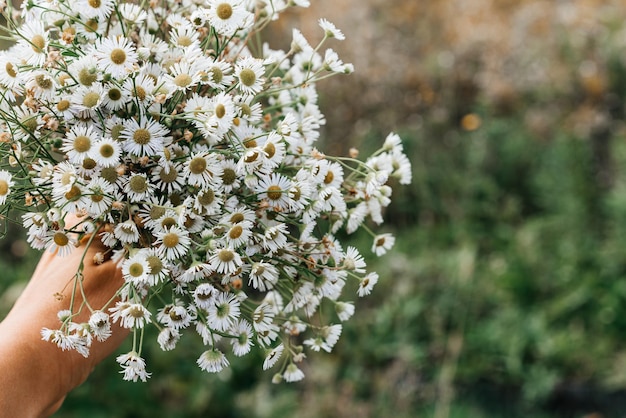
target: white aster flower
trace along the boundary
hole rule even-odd
[[[91,331],[94,336],[97,340],[102,342],[109,338],[112,334],[110,321],[110,317],[107,313],[98,310],[93,312],[90,317],[88,323]]]
[[[15,184],[12,179],[12,174],[5,170],[0,170],[0,205],[6,204],[7,197],[11,194],[11,189]]]
[[[228,275],[234,273],[242,264],[242,260],[240,255],[233,249],[228,247],[215,250],[208,260],[210,265],[213,270],[221,274]]]
[[[238,87],[241,92],[254,95],[260,92],[263,86],[264,81],[263,77],[264,71],[263,61],[250,57],[244,57],[237,62],[235,66],[235,74],[238,80]]]
[[[232,37],[238,29],[246,29],[254,23],[254,16],[246,10],[243,0],[209,0],[208,18],[209,22],[214,29],[220,34],[226,37]]]
[[[152,373],[147,372],[145,368],[145,360],[134,351],[130,352],[119,356],[115,359],[122,367],[123,379],[127,381],[131,381],[135,382],[140,379],[145,383]]]
[[[269,352],[266,356],[264,360],[263,366],[263,370],[267,370],[274,366],[276,363],[280,358],[284,350],[284,345],[281,343],[270,351]]]
[[[331,38],[335,38],[339,40],[345,40],[345,37],[341,30],[337,29],[334,24],[323,18],[318,20],[319,26],[325,31],[325,37]]]
[[[227,359],[223,353],[217,349],[215,348],[203,352],[197,360],[197,364],[201,369],[210,373],[216,373],[221,371],[224,367],[228,367],[229,363]]]
[[[207,322],[210,328],[220,331],[225,331],[230,328],[235,321],[240,318],[240,303],[236,296],[225,292],[220,292],[215,298],[212,305],[209,307],[208,312]]]
[[[287,382],[296,382],[301,380],[304,378],[304,374],[294,363],[290,363],[286,368],[284,372],[282,378]]]
[[[104,71],[109,73],[115,78],[121,78],[134,71],[134,67],[138,59],[137,53],[128,38],[119,37],[113,38],[104,38],[93,48],[93,54],[98,60]]]
[[[360,280],[359,287],[357,291],[358,297],[362,297],[370,294],[374,286],[378,281],[379,277],[377,273],[373,272],[367,275]]]
[[[395,242],[395,238],[392,234],[388,233],[383,233],[385,234],[380,234],[374,237],[373,245],[372,246],[372,251],[378,256],[382,255],[392,248]]]
[[[144,252],[140,251],[133,256],[127,259],[122,262],[122,273],[124,278],[127,283],[131,283],[138,286],[146,284],[148,282],[150,271],[150,266],[147,260]]]
[[[127,120],[124,124],[124,128],[118,137],[123,141],[122,145],[125,152],[138,157],[147,156],[154,156],[162,154],[165,146],[170,138],[168,130],[158,122],[144,117],[139,122],[134,119]]]
[[[252,337],[252,328],[249,322],[245,320],[240,319],[230,329],[229,333],[235,337],[231,339],[231,342],[235,356],[241,357],[249,353],[253,344]]]
[[[186,255],[190,247],[191,243],[188,231],[176,225],[174,225],[162,231],[156,231],[154,236],[158,239],[155,242],[155,246],[157,246],[159,254],[169,260],[175,260],[180,259]]]
[[[92,159],[101,167],[113,167],[119,164],[122,151],[120,143],[108,137],[103,137],[93,143],[87,155]]]

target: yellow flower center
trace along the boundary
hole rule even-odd
[[[65,194],[65,198],[69,201],[73,201],[78,200],[81,196],[82,194],[79,187],[77,185],[73,185],[70,190],[66,193]]]
[[[113,155],[115,150],[113,146],[107,143],[101,145],[99,151],[100,155],[105,158],[109,158]]]
[[[88,151],[91,147],[91,141],[89,137],[83,135],[79,135],[74,139],[73,146],[74,150],[79,153],[83,153]]]
[[[97,79],[97,72],[86,68],[84,68],[79,71],[78,76],[78,81],[83,85],[87,86],[91,86]]]
[[[60,232],[56,232],[53,237],[53,239],[54,243],[60,247],[63,247],[69,244],[69,238],[64,233]]]
[[[165,183],[174,183],[178,176],[178,172],[174,167],[170,167],[170,169],[167,173],[165,170],[161,170],[159,174],[159,178]]]
[[[9,190],[9,185],[7,181],[5,180],[0,179],[0,196],[4,196],[8,194]]]
[[[100,8],[101,4],[101,1],[99,0],[88,0],[88,4],[93,8],[97,9]]]
[[[235,257],[234,253],[230,250],[226,249],[221,249],[218,253],[218,258],[223,262],[227,263],[232,261]]]
[[[133,139],[137,144],[141,145],[145,145],[149,143],[151,139],[151,135],[148,129],[140,128],[135,131],[133,135]]]
[[[206,160],[204,158],[200,157],[195,157],[190,161],[189,165],[189,169],[192,174],[197,175],[201,174],[202,173],[206,170],[207,164]]]
[[[205,190],[198,196],[198,200],[201,205],[205,206],[209,205],[214,202],[215,197],[215,193],[211,190]]]
[[[229,232],[229,238],[231,239],[235,239],[239,238],[242,234],[243,233],[243,229],[240,225],[236,225],[232,227]]]
[[[179,243],[179,238],[177,234],[173,233],[169,233],[165,234],[162,241],[163,241],[163,245],[167,248],[172,248],[176,247]]]
[[[248,68],[242,69],[239,75],[240,81],[246,86],[251,87],[249,86],[255,85],[254,84],[256,80],[256,75],[254,71]]]
[[[268,187],[267,194],[268,198],[272,200],[277,200],[281,198],[282,192],[282,191],[280,187],[276,185],[271,185],[273,186]]]
[[[145,90],[142,86],[136,86],[134,93],[135,97],[136,97],[143,101],[144,100],[145,100],[147,94]]]
[[[217,105],[215,109],[215,115],[219,118],[221,119],[222,118],[225,116],[226,110],[224,105],[220,103],[220,104]]]
[[[70,106],[70,101],[63,99],[58,102],[56,108],[57,106],[57,110],[62,112],[67,110]]]
[[[269,158],[271,158],[275,155],[276,149],[275,145],[271,142],[268,142],[264,147],[263,149]]]
[[[113,63],[117,65],[119,65],[123,64],[126,60],[126,53],[123,49],[119,48],[116,48],[112,50],[110,54],[110,58]]]
[[[7,62],[5,66],[5,70],[8,75],[13,78],[14,78],[17,76],[17,72],[14,65],[12,63],[8,62]]]
[[[141,263],[134,263],[129,266],[129,274],[134,277],[139,277],[143,274],[144,270],[144,268]]]
[[[238,212],[231,215],[230,222],[234,224],[237,223],[242,222],[245,218],[243,214]]]
[[[192,77],[187,74],[178,74],[174,79],[174,84],[179,87],[185,87],[191,84],[192,82]]]
[[[92,108],[98,105],[100,100],[100,96],[98,93],[94,92],[88,92],[83,98],[83,105],[88,108]]]
[[[108,91],[108,98],[113,101],[115,101],[119,100],[122,96],[122,94],[120,90],[116,88],[113,88]]]
[[[232,16],[233,12],[232,6],[230,4],[226,3],[222,3],[217,6],[216,13],[219,18],[223,20],[227,20]]]
[[[177,38],[177,45],[182,47],[186,47],[191,45],[192,43],[192,39],[189,37],[185,35],[183,35]]]
[[[129,186],[132,191],[139,194],[144,193],[148,190],[148,184],[146,179],[142,176],[137,175],[132,177],[129,182]]]
[[[36,34],[30,40],[33,51],[37,53],[42,53],[45,46],[45,39],[42,35]]]
[[[223,184],[228,185],[230,185],[234,183],[236,179],[236,173],[233,169],[229,168],[225,168],[221,177],[223,181]]]
[[[52,80],[45,75],[44,74],[40,74],[35,77],[36,84],[41,88],[45,90],[50,89],[53,85]]]

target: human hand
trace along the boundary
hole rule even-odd
[[[93,260],[96,253],[105,251],[104,246],[95,238],[88,247],[85,238],[80,246],[63,258],[46,251],[42,256],[30,281],[7,316],[0,324],[0,417],[20,417],[49,416],[59,408],[68,392],[83,383],[96,365],[115,350],[127,336],[128,331],[112,324],[112,336],[103,342],[93,340],[89,357],[85,358],[74,350],[63,351],[54,344],[41,340],[41,330],[45,327],[57,330],[60,324],[57,314],[59,310],[69,309],[74,283],[74,278],[80,264],[84,259],[83,282],[84,292],[90,305],[98,309],[113,298],[123,283],[121,271],[112,260],[97,265]],[[79,315],[72,320],[78,323],[88,322],[91,311],[84,305]],[[82,303],[81,291],[75,291],[74,312]]]

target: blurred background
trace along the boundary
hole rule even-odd
[[[343,30],[348,39],[329,44],[357,68],[353,75],[331,79],[319,84],[322,110],[328,119],[320,148],[331,154],[346,154],[349,147],[359,147],[364,155],[377,148],[390,130],[400,133],[413,166],[413,185],[397,187],[382,230],[398,235],[394,251],[380,258],[369,257],[369,266],[380,273],[381,280],[370,297],[358,300],[357,311],[332,354],[311,355],[305,364],[306,380],[293,385],[271,385],[271,374],[260,371],[260,359],[251,355],[218,376],[204,374],[192,362],[200,351],[189,338],[176,351],[163,354],[155,343],[145,353],[153,376],[148,384],[122,382],[113,357],[101,364],[87,382],[70,395],[56,417],[391,417],[570,417],[593,418],[626,416],[626,137],[624,99],[626,95],[626,9],[621,1],[581,0],[314,0],[311,9],[298,11],[273,24],[268,38],[274,48],[288,48],[292,26],[298,26],[313,43],[322,36],[316,20],[324,16]],[[0,317],[5,314],[39,257],[27,249],[23,231],[15,230],[12,239],[1,241]],[[370,237],[352,235],[341,240],[369,254]]]

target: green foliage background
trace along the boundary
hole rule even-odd
[[[294,385],[271,385],[271,374],[260,371],[261,359],[250,356],[217,376],[203,374],[195,365],[200,343],[189,335],[174,352],[162,353],[155,342],[145,352],[152,378],[147,384],[122,382],[113,356],[100,365],[86,383],[70,394],[56,417],[323,417],[544,417],[621,416],[626,409],[626,137],[623,100],[626,95],[626,71],[621,43],[616,41],[623,23],[612,21],[599,24],[605,31],[601,42],[574,44],[566,31],[554,50],[569,82],[510,88],[511,92],[494,97],[476,79],[482,68],[473,55],[458,54],[452,70],[434,64],[437,51],[420,56],[420,66],[403,63],[407,77],[387,86],[373,103],[355,96],[353,92],[376,82],[367,75],[321,86],[322,106],[328,117],[324,148],[339,154],[356,145],[364,155],[380,143],[390,128],[401,134],[413,166],[414,183],[409,187],[394,187],[394,201],[386,214],[385,230],[398,235],[395,250],[379,259],[369,256],[369,264],[382,278],[371,297],[359,299],[355,316],[348,324],[333,354],[311,355],[305,363],[306,380]],[[1,241],[0,315],[5,313],[34,268],[38,255],[25,250],[22,230],[10,230],[11,240]],[[412,23],[376,17],[371,20],[412,40],[400,53],[412,58],[411,42],[419,50]],[[593,61],[599,69],[600,86],[577,76],[581,61]],[[371,245],[369,236],[341,237],[367,254]],[[479,122],[474,127],[467,123],[467,114]]]

